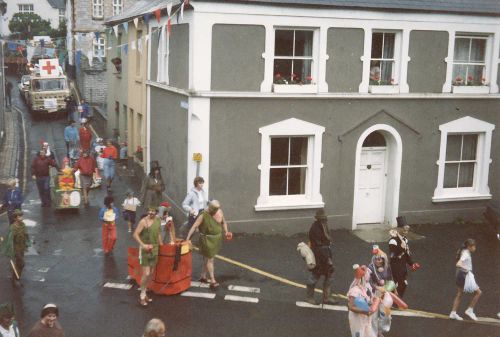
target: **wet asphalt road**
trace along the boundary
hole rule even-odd
[[[41,308],[45,303],[56,302],[60,308],[60,320],[68,337],[139,337],[147,321],[153,317],[160,317],[167,323],[167,336],[349,336],[347,312],[298,307],[295,302],[303,300],[304,290],[222,261],[216,261],[216,275],[221,286],[213,299],[177,296],[154,296],[154,302],[147,308],[140,307],[137,301],[138,291],[135,285],[129,290],[103,288],[106,281],[127,284],[127,247],[135,245],[122,220],[118,226],[118,240],[113,255],[105,258],[101,251],[100,226],[96,217],[105,194],[104,189],[91,191],[91,208],[82,208],[77,212],[56,212],[52,209],[41,208],[36,188],[28,173],[26,190],[25,217],[35,244],[27,256],[22,288],[12,288],[7,259],[0,257],[0,302],[11,301],[15,304],[22,334],[25,335],[38,318]],[[423,225],[412,228],[426,238],[411,243],[413,251],[423,268],[410,276],[410,285],[405,300],[414,308],[448,315],[454,294],[453,263],[455,248],[470,235],[478,240],[478,251],[473,257],[476,277],[484,292],[475,312],[480,316],[493,318],[500,309],[500,298],[498,290],[500,252],[498,242],[480,226],[467,224],[445,225]],[[295,249],[298,242],[305,240],[304,234],[291,237],[277,236],[237,235],[233,241],[225,243],[220,254],[303,285],[307,275],[302,262]],[[392,330],[384,336],[405,337],[430,336],[464,336],[483,337],[500,335],[500,325],[457,322],[435,318],[403,317],[393,317]],[[336,271],[333,292],[345,294],[352,278],[350,267],[353,263],[367,263],[370,257],[370,244],[360,240],[348,231],[334,231],[333,235]],[[28,156],[30,160],[38,148],[42,138],[52,144],[60,160],[65,152],[63,137],[64,119],[33,121],[28,113],[23,113],[28,135]],[[135,177],[123,175],[115,181],[113,190],[117,204],[121,203],[125,191],[129,186],[137,190],[139,183]],[[258,303],[233,302],[224,299],[227,294],[258,298]],[[229,284],[259,288],[259,294],[228,291]],[[198,254],[193,253],[193,279],[198,278],[201,262]],[[0,218],[0,233],[6,233],[6,216]],[[213,293],[208,289],[192,288],[193,293]],[[15,92],[13,103],[25,111]],[[461,312],[465,309],[465,300]]]

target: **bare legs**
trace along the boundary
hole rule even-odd
[[[457,288],[457,293],[453,302],[452,312],[456,312],[461,301],[462,293],[463,295],[463,290],[461,288]]]
[[[201,275],[201,279],[207,279],[210,284],[215,285],[217,284],[214,274],[214,258],[208,258],[204,256],[203,258],[203,262]]]
[[[147,296],[146,292],[147,286],[151,279],[152,274],[151,273],[151,268],[148,266],[142,266],[141,269],[142,269],[142,273],[140,289],[140,300],[142,305],[147,305]]]
[[[462,320],[462,318],[455,312],[457,311],[460,304],[463,293],[463,289],[459,288],[457,288],[457,293],[454,300],[453,304],[452,311],[450,314],[450,318],[458,320]],[[474,296],[473,296],[465,313],[467,315],[473,320],[477,320],[477,318],[474,313],[473,309],[482,293],[480,289],[478,289],[474,292]]]

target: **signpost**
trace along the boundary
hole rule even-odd
[[[199,175],[200,169],[200,164],[202,160],[202,154],[200,153],[193,153],[193,161],[195,161],[197,166],[196,167],[196,177],[200,176]]]

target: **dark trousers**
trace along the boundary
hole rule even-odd
[[[11,93],[7,92],[6,95],[6,104],[9,106],[11,106]]]
[[[394,277],[394,281],[397,285],[397,289],[398,295],[400,298],[403,298],[405,291],[407,286],[406,275],[404,276]]]
[[[24,256],[24,251],[19,251],[21,252],[15,252],[14,259],[14,264],[19,275],[20,278],[25,265]],[[17,278],[15,275],[14,270],[13,273],[13,278]]]
[[[43,177],[36,177],[36,183],[39,194],[40,200],[41,198],[42,207],[49,207],[51,204],[50,188],[49,183],[49,178],[50,177],[47,176]]]

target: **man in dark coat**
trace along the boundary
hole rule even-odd
[[[32,160],[31,167],[32,178],[36,180],[37,187],[41,201],[42,207],[51,207],[51,201],[49,181],[50,181],[49,174],[49,170],[51,166],[59,170],[59,169],[55,160],[46,156],[46,152],[44,149],[40,149],[39,154]]]
[[[402,298],[403,297],[408,284],[407,279],[407,265],[411,267],[414,270],[419,269],[419,263],[414,263],[411,255],[408,240],[406,236],[409,232],[410,227],[406,223],[406,221],[402,221],[398,223],[398,230],[391,230],[390,233],[391,237],[388,243],[389,247],[390,266],[392,270],[393,279],[397,286],[398,295]]]
[[[319,209],[315,215],[315,221],[311,226],[309,233],[309,237],[310,245],[315,257],[316,262],[316,266],[311,270],[311,274],[307,282],[307,302],[311,304],[318,304],[314,298],[314,293],[316,284],[323,275],[323,304],[336,304],[336,302],[331,295],[331,278],[334,270],[331,249],[331,243],[330,232],[327,223],[327,218],[324,209]]]

